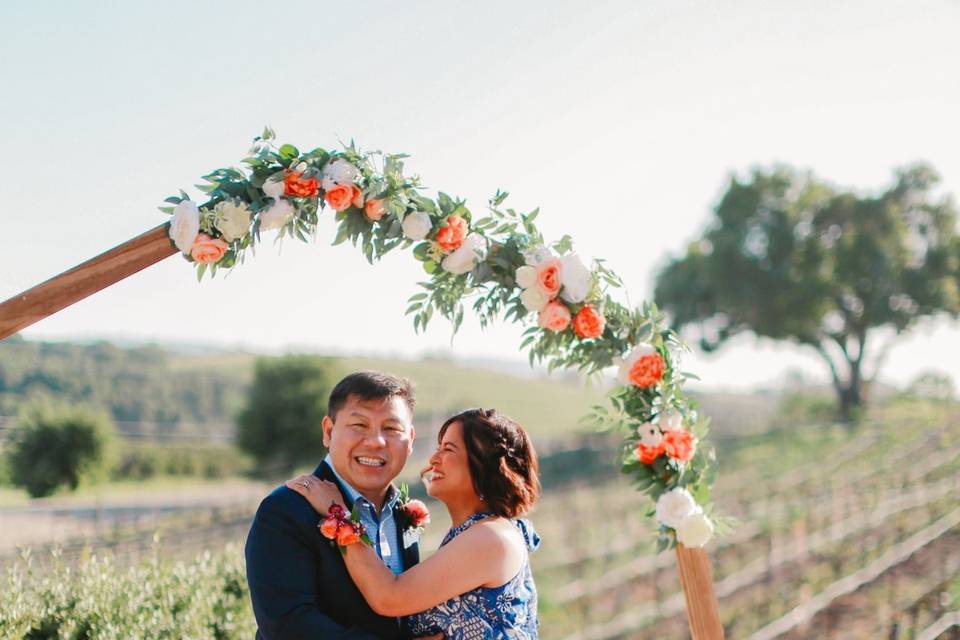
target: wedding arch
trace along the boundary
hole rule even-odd
[[[576,252],[569,236],[548,244],[536,226],[537,210],[525,214],[503,206],[508,194],[497,191],[484,217],[475,217],[464,201],[441,192],[433,199],[422,194],[418,178],[404,175],[403,155],[361,151],[353,143],[338,152],[317,148],[304,153],[290,144],[277,145],[269,127],[255,139],[242,169],[223,167],[203,176],[203,201],[198,203],[182,190],[160,208],[172,218],[153,229],[0,304],[0,340],[177,252],[194,265],[198,279],[241,264],[267,234],[306,240],[315,236],[319,214],[332,209],[338,228],[333,244],[351,241],[371,264],[393,249],[409,249],[427,274],[406,310],[419,333],[437,313],[452,322],[454,333],[463,321],[467,304],[483,326],[500,319],[526,324],[520,349],[527,349],[531,364],[544,363],[550,368],[575,368],[590,376],[616,366],[618,384],[609,393],[610,405],[593,407],[588,418],[595,426],[623,431],[622,469],[656,506],[647,514],[658,522],[658,549],[675,548],[692,636],[696,640],[723,638],[709,561],[703,547],[714,533],[716,518],[709,495],[716,467],[712,451],[705,444],[708,422],[682,390],[684,383],[694,376],[679,367],[685,347],[652,303],[632,309],[614,298],[622,280],[600,259],[586,263]]]

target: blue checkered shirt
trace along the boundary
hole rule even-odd
[[[387,491],[387,495],[379,515],[373,505],[340,476],[328,454],[325,461],[348,494],[343,497],[351,507],[356,507],[357,511],[369,537],[373,541],[376,552],[394,574],[398,575],[404,571],[402,552],[398,545],[397,526],[393,510],[400,496],[398,491],[391,485]]]

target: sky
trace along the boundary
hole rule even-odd
[[[283,2],[33,2],[14,0],[0,3],[0,116],[5,136],[0,162],[3,232],[0,236],[0,300],[9,297],[167,220],[156,206],[181,187],[199,198],[193,184],[214,167],[236,165],[264,124],[274,127],[281,142],[330,148],[353,138],[362,148],[409,153],[408,167],[429,189],[465,197],[476,215],[499,187],[512,193],[507,203],[520,210],[542,208],[538,223],[549,240],[570,234],[581,256],[603,258],[623,277],[631,304],[650,297],[657,271],[700,233],[731,175],[780,162],[811,170],[826,180],[868,193],[888,186],[896,168],[923,159],[942,173],[944,192],[960,193],[957,119],[960,115],[960,4],[957,0],[772,2],[765,0],[718,2],[679,0],[566,2]],[[106,339],[236,347],[272,353],[295,350],[414,357],[425,352],[447,351],[459,357],[519,359],[520,326],[503,324],[484,331],[469,319],[454,340],[442,319],[418,336],[403,312],[423,273],[412,256],[399,250],[371,268],[350,245],[330,247],[335,229],[329,211],[321,218],[316,243],[263,244],[255,258],[226,276],[197,283],[191,264],[174,256],[23,331],[27,339]],[[746,389],[769,384],[793,369],[824,380],[825,369],[811,353],[744,334],[711,356],[694,352],[685,363],[709,388]],[[899,385],[932,368],[959,378],[960,337],[960,324],[938,319],[923,323],[893,348],[880,379]]]

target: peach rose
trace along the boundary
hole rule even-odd
[[[638,443],[637,448],[637,456],[639,461],[643,464],[651,464],[664,453],[664,448],[663,444],[655,447],[649,446],[642,443]]]
[[[459,216],[455,215],[450,215],[446,220],[446,224],[437,231],[436,240],[442,251],[446,253],[451,253],[460,247],[466,236],[468,230],[466,220]]]
[[[380,199],[369,199],[364,206],[364,213],[368,220],[373,221],[379,221],[384,215],[386,210],[385,209],[384,200]]]
[[[566,305],[558,301],[552,301],[539,313],[538,324],[541,328],[548,329],[555,332],[560,332],[565,330],[570,326],[571,320],[571,314]]]
[[[352,204],[357,195],[358,190],[353,184],[337,184],[325,192],[325,201],[338,212],[348,209]]]
[[[555,298],[559,293],[561,286],[560,274],[561,262],[559,259],[552,259],[541,263],[536,266],[537,274],[537,284],[542,291],[551,299]]]
[[[605,317],[592,305],[589,304],[582,307],[577,313],[573,320],[573,327],[576,335],[582,339],[591,339],[600,337],[603,333],[605,328]]]
[[[660,353],[645,355],[637,359],[635,363],[630,368],[628,376],[631,383],[640,388],[646,388],[652,386],[662,378],[664,367],[664,361]]]
[[[213,238],[206,234],[200,232],[195,239],[190,255],[197,263],[208,264],[215,263],[221,259],[230,246],[223,240],[219,238]]]
[[[363,208],[365,204],[365,199],[362,191],[357,187],[353,184],[354,193],[354,197],[352,203],[355,207],[359,208]]]
[[[415,528],[430,523],[430,516],[428,508],[421,500],[413,499],[404,504],[404,508],[411,521],[411,525]]]
[[[677,429],[679,430],[669,431],[664,434],[663,441],[664,452],[671,458],[685,462],[690,461],[693,457],[695,450],[696,440],[691,432],[684,429]]]
[[[348,522],[343,522],[337,533],[337,543],[341,546],[347,546],[361,541],[361,533],[356,526]]]
[[[314,177],[303,179],[303,174],[295,171],[288,170],[284,174],[284,195],[303,198],[314,197],[318,194],[319,188],[319,181]]]
[[[340,526],[339,520],[334,516],[328,516],[319,527],[321,534],[328,539],[337,539]]]

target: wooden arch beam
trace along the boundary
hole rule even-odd
[[[168,236],[168,223],[164,223],[73,268],[11,298],[0,304],[0,340],[5,338],[147,267],[175,254],[177,250]]]

